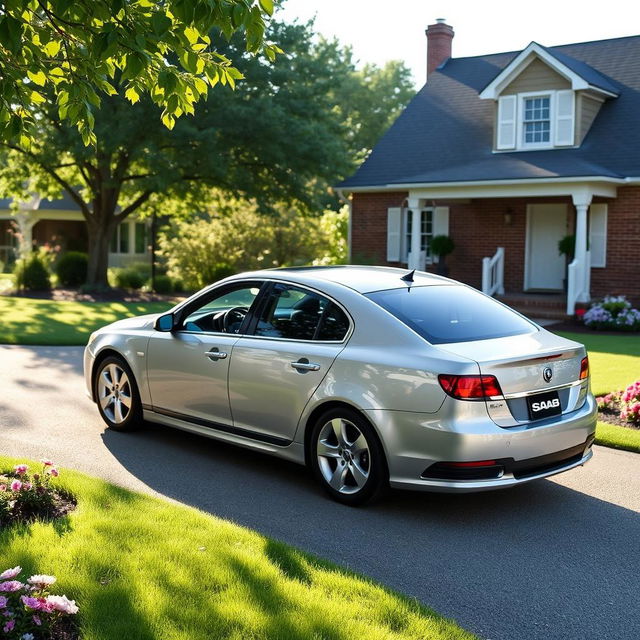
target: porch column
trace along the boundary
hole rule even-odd
[[[421,222],[421,207],[419,199],[408,199],[408,206],[412,216],[411,231],[411,240],[409,249],[408,266],[409,269],[421,269],[422,267],[420,258],[421,246],[420,238]]]
[[[19,234],[19,243],[18,250],[20,259],[26,257],[32,250],[32,231],[33,227],[37,221],[31,212],[20,212],[15,215],[15,220],[18,226]]]
[[[567,314],[574,315],[576,302],[588,302],[590,298],[589,284],[590,280],[589,276],[591,267],[590,260],[590,253],[587,249],[587,212],[592,199],[591,194],[581,196],[573,195],[573,202],[576,209],[575,248],[574,261],[569,265],[568,278]]]

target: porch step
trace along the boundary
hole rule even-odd
[[[501,301],[529,318],[533,318],[563,320],[567,320],[566,307],[566,299],[564,295],[560,294],[508,294],[496,297]]]

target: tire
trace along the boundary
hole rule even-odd
[[[315,477],[327,493],[335,500],[346,505],[357,506],[375,500],[388,484],[388,472],[384,452],[376,433],[371,425],[359,412],[345,407],[330,410],[321,415],[312,427],[309,448],[309,462]]]
[[[135,379],[129,366],[122,358],[115,356],[109,356],[100,362],[96,370],[93,383],[94,389],[94,394],[100,415],[109,428],[118,431],[131,431],[142,425],[142,409],[140,397]]]

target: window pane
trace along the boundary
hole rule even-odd
[[[256,335],[263,336],[302,340],[310,340],[314,338],[319,321],[328,302],[326,298],[312,292],[299,288],[287,285],[276,285],[267,303],[264,308],[255,331]]]
[[[146,224],[142,223],[135,223],[135,254],[142,254],[146,253],[147,247],[146,228]]]
[[[322,321],[317,337],[318,340],[329,341],[339,341],[343,340],[347,333],[349,328],[349,321],[347,315],[336,305],[331,302],[329,308],[324,315]]]
[[[183,321],[183,326],[185,330],[193,332],[216,332],[237,333],[243,320],[256,298],[260,290],[259,285],[255,284],[245,284],[235,289],[225,289],[224,292],[191,311]],[[232,309],[236,310],[227,320],[225,330],[225,313]]]
[[[388,290],[368,294],[369,298],[384,308],[432,344],[463,342],[531,333],[537,330],[535,326],[511,310],[490,298],[470,288],[462,286],[441,285]]]
[[[129,253],[129,223],[124,221],[119,227],[119,253],[125,254]]]

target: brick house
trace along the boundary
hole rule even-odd
[[[79,208],[66,193],[61,199],[52,201],[36,196],[29,201],[18,203],[17,211],[13,209],[11,199],[0,199],[0,261],[4,266],[11,265],[20,253],[28,252],[34,247],[48,245],[60,247],[60,251],[87,251],[88,245],[86,223]],[[111,243],[109,255],[109,266],[118,267],[136,263],[150,263],[149,234],[149,224],[131,217],[120,224],[117,228]]]
[[[453,29],[442,20],[427,28],[427,82],[357,171],[337,188],[351,195],[350,241],[352,260],[364,259],[392,266],[435,270],[428,242],[436,235],[448,235],[455,241],[455,250],[447,259],[449,275],[492,294],[558,301],[563,313],[572,314],[577,305],[607,294],[625,294],[640,305],[640,36],[545,48],[534,41],[522,51],[456,59],[451,57]],[[575,235],[575,255],[569,266],[557,243],[567,235]]]

